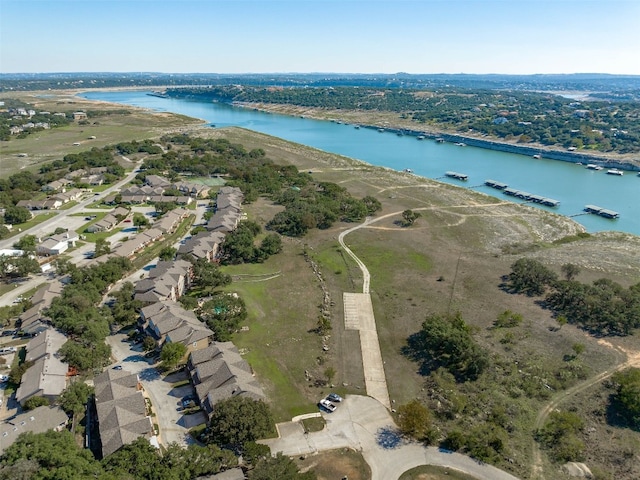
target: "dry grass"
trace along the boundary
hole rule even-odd
[[[223,137],[249,148],[261,147],[278,163],[289,163],[313,172],[315,178],[340,183],[356,196],[371,194],[381,201],[384,209],[378,216],[400,212],[408,208],[419,210],[422,216],[412,228],[399,228],[394,215],[346,237],[353,251],[368,265],[372,275],[372,295],[391,398],[399,404],[424,395],[424,379],[416,373],[417,366],[399,353],[408,335],[418,330],[426,314],[460,310],[464,318],[478,329],[477,340],[505,363],[526,360],[550,369],[562,364],[562,358],[577,341],[587,346],[582,358],[591,375],[611,367],[625,359],[618,347],[640,351],[637,337],[609,339],[605,344],[568,325],[557,331],[552,316],[537,305],[535,299],[507,294],[500,287],[501,278],[520,255],[533,256],[558,271],[562,263],[577,263],[582,269],[580,281],[590,281],[605,275],[626,286],[637,282],[640,269],[640,239],[627,234],[603,233],[557,246],[551,242],[583,231],[582,227],[569,219],[531,207],[512,204],[476,192],[403,173],[391,171],[242,129],[208,129],[186,125],[181,130],[211,137]],[[237,334],[233,341],[243,350],[267,390],[279,420],[313,409],[318,396],[328,390],[305,379],[305,369],[320,380],[327,366],[335,367],[339,393],[363,393],[364,382],[357,334],[343,330],[342,292],[361,290],[361,275],[354,263],[337,250],[337,235],[350,225],[337,224],[329,230],[312,232],[303,239],[286,239],[284,252],[261,265],[232,267],[230,273],[269,277],[269,273],[279,272],[269,280],[234,282],[230,288],[241,292],[249,307],[248,331]],[[640,441],[640,434],[601,423],[588,437],[589,465],[607,471],[614,462],[624,462],[615,455]],[[521,397],[511,400],[518,412],[508,452],[514,462],[509,468],[526,478],[530,465],[531,426],[544,401]],[[315,326],[322,298],[320,283],[303,255],[304,250],[318,264],[332,301],[333,330],[327,341],[329,352],[322,351],[322,339],[310,330]],[[498,313],[508,309],[522,314],[526,321],[513,330],[515,341],[509,344],[501,343],[504,333],[490,328]],[[599,416],[605,408],[606,395],[602,393],[570,399],[579,411]],[[280,208],[263,199],[246,207],[249,217],[264,223]],[[495,384],[476,387],[474,402],[481,404],[503,394],[494,391]],[[637,478],[631,470],[618,469],[615,478],[628,479]],[[546,465],[547,478],[557,477],[557,466]]]

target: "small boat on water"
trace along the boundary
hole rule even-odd
[[[439,143],[444,143],[445,141],[444,139],[439,137],[440,138],[436,138],[436,142]]]
[[[413,170],[409,168],[405,168],[403,171],[403,172],[408,173],[413,173]]]
[[[358,125],[354,125],[355,130],[356,129],[360,129],[360,126]]]
[[[416,138],[419,140],[424,140],[426,137],[424,135],[420,135]]]
[[[541,159],[541,155],[540,154],[536,154],[532,156],[534,157],[532,158],[537,159]]]
[[[381,133],[385,131],[384,130],[383,128],[379,128],[378,131],[379,132]]]
[[[466,144],[462,142],[455,143],[457,144],[455,145],[459,146],[463,147],[467,145]]]
[[[614,168],[607,170],[607,174],[612,175],[623,176],[624,174],[625,173],[621,170]]]
[[[592,170],[602,170],[603,168],[602,166],[595,164],[587,164],[586,168]]]
[[[468,179],[468,175],[461,173],[450,171],[448,171],[444,173],[446,177],[453,178],[458,180],[467,181]]]

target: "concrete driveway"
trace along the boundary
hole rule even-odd
[[[277,424],[279,438],[259,441],[270,447],[273,454],[280,452],[286,455],[294,456],[341,448],[351,448],[361,452],[372,471],[372,480],[397,480],[403,472],[420,465],[431,465],[442,466],[461,471],[473,476],[480,480],[517,480],[517,478],[492,466],[480,463],[464,455],[443,451],[433,447],[425,447],[418,443],[404,441],[397,433],[397,429],[389,412],[381,403],[371,397],[352,395],[348,395],[334,413],[322,413],[327,425],[323,431],[305,434],[300,422],[292,422]]]
[[[121,365],[124,370],[138,375],[147,395],[151,400],[155,416],[152,421],[159,425],[159,440],[161,444],[166,445],[174,442],[184,446],[194,442],[188,434],[188,430],[207,421],[206,415],[201,412],[190,415],[183,415],[179,408],[179,401],[186,395],[194,393],[192,387],[188,385],[173,388],[173,384],[187,378],[185,373],[181,372],[164,377],[160,373],[154,366],[149,359],[145,358],[140,346],[133,345],[125,340],[127,335],[118,334],[107,337],[107,342],[112,348],[112,357],[116,360],[110,368],[115,365]]]

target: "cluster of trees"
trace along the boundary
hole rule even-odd
[[[129,155],[135,153],[160,154],[163,153],[162,147],[155,142],[149,139],[138,141],[134,140],[130,142],[123,142],[115,145],[115,149],[119,155]]]
[[[630,368],[616,373],[611,377],[615,385],[616,392],[612,399],[614,404],[617,408],[618,413],[626,420],[629,426],[640,430],[640,368]]]
[[[0,456],[0,477],[18,479],[37,479],[64,478],[70,480],[81,480],[92,478],[105,480],[117,478],[148,480],[158,479],[169,480],[179,480],[217,473],[237,465],[237,459],[231,452],[222,450],[214,445],[205,446],[190,445],[186,449],[174,444],[160,452],[142,437],[101,461],[96,460],[89,450],[80,448],[72,435],[69,431],[58,432],[50,431],[41,434],[25,433]]]
[[[547,449],[551,458],[557,462],[580,461],[584,459],[584,443],[579,436],[584,427],[584,422],[575,412],[555,411],[551,413],[547,422],[542,429],[536,432],[536,440]]]
[[[403,353],[413,360],[420,362],[420,373],[426,375],[442,366],[453,375],[459,381],[476,380],[489,364],[489,354],[477,344],[473,337],[472,327],[467,324],[459,313],[454,314],[429,315],[423,323],[420,331],[410,336],[407,341],[407,345],[403,349]]]
[[[559,321],[576,324],[597,335],[628,335],[640,327],[640,283],[625,288],[612,280],[604,278],[596,280],[590,285],[574,280],[580,269],[573,264],[564,264],[561,269],[565,278],[560,280],[557,274],[535,259],[523,258],[513,263],[506,285],[512,292],[523,293],[534,296],[545,295],[545,303],[557,316]]]
[[[193,154],[184,153],[172,148],[159,157],[145,159],[144,170],[137,177],[140,182],[149,174],[165,174],[169,170],[169,178],[179,172],[188,172],[202,176],[224,174],[229,177],[227,184],[241,189],[245,197],[245,202],[251,202],[261,195],[269,196],[276,202],[285,206],[285,211],[278,213],[267,225],[267,229],[288,236],[303,236],[311,228],[328,228],[338,220],[355,222],[380,210],[382,204],[371,195],[360,199],[353,198],[344,187],[328,182],[315,182],[310,174],[298,171],[294,166],[284,166],[275,164],[265,156],[263,149],[246,150],[243,146],[234,144],[225,139],[207,139],[191,137],[187,135],[164,136],[162,140],[170,145],[187,145]],[[240,261],[261,261],[265,252],[279,250],[279,243],[275,236],[268,236],[260,247],[256,249],[248,243],[247,231],[240,231],[243,241],[228,249],[233,259],[222,259],[228,263],[236,263]],[[239,239],[230,238],[227,246]]]
[[[218,291],[212,294],[202,306],[195,311],[199,319],[205,323],[214,333],[217,341],[227,341],[231,340],[231,335],[237,331],[241,324],[247,317],[247,311],[245,302],[241,297],[234,293]]]
[[[264,261],[272,255],[279,253],[282,249],[282,241],[279,235],[275,233],[268,233],[262,240],[259,246],[255,246],[255,239],[260,233],[262,229],[256,222],[250,221],[243,221],[238,224],[235,230],[227,234],[221,247],[222,252],[220,259],[221,263],[226,265],[244,263],[259,263]]]
[[[36,273],[40,272],[40,266],[37,260],[31,256],[27,251],[23,255],[17,256],[12,256],[0,255],[0,278],[4,280],[12,278],[20,278],[25,277],[32,273]]]
[[[76,269],[73,265],[68,265],[70,280],[59,297],[54,299],[47,313],[53,325],[65,333],[70,338],[59,351],[64,360],[81,371],[101,367],[109,362],[110,348],[104,341],[109,334],[111,325],[114,321],[111,311],[107,306],[98,307],[103,296],[111,285],[122,278],[133,267],[127,258],[115,257],[103,263]]]
[[[556,95],[544,93],[490,90],[447,87],[434,90],[422,90],[373,87],[369,88],[346,86],[308,88],[307,86],[281,89],[245,86],[219,86],[205,89],[182,89],[169,93],[173,95],[230,102],[257,102],[298,105],[307,107],[355,110],[370,110],[394,112],[412,119],[418,124],[428,124],[438,128],[466,133],[471,130],[478,133],[522,143],[534,142],[546,145],[581,148],[605,152],[627,153],[640,151],[640,120],[635,113],[640,106],[637,100],[607,98],[606,101],[576,101]]]
[[[285,206],[285,210],[276,214],[272,220],[268,222],[266,228],[288,236],[300,237],[305,235],[309,229],[316,228],[325,229],[331,227],[335,221],[357,222],[381,209],[380,201],[371,196],[367,196],[362,199],[357,199],[351,196],[346,188],[330,182],[315,182],[309,184],[301,189],[288,189],[274,197],[275,201]]]

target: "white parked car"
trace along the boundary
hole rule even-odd
[[[331,402],[327,399],[325,398],[320,401],[320,406],[330,412],[334,412],[335,411],[337,407]]]

